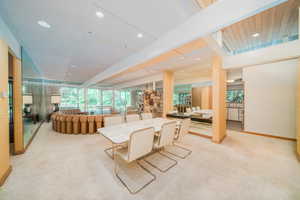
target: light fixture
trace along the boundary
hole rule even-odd
[[[37,22],[39,25],[45,28],[49,28],[52,26],[45,21],[41,20]]]
[[[182,60],[186,58],[183,56],[181,56],[180,59],[182,59]]]
[[[138,38],[142,38],[143,36],[143,34],[142,33],[138,33],[137,36]]]
[[[197,59],[194,59],[198,61],[202,59],[200,58],[196,58]]]
[[[76,68],[78,66],[75,65],[71,65],[71,68]]]
[[[104,15],[101,11],[97,11],[96,14],[97,17],[99,18],[103,18],[104,16]]]
[[[227,80],[227,83],[231,83],[235,82],[235,80]]]
[[[259,33],[256,33],[252,34],[252,37],[259,37],[261,35]]]

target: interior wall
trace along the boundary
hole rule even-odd
[[[192,88],[192,106],[194,107],[198,106],[202,109],[212,109],[212,86],[206,86],[204,87],[196,87]]]
[[[10,166],[9,153],[9,126],[8,105],[8,99],[6,95],[7,95],[8,89],[8,47],[4,41],[0,39],[0,96],[0,119],[1,123],[0,140],[0,185],[4,182],[5,178],[8,174]]]
[[[254,66],[243,69],[243,78],[245,85],[245,131],[260,133],[290,138],[296,138],[296,97],[297,75],[297,71],[298,59],[291,59],[293,60],[284,61],[268,64]]]
[[[0,39],[4,40],[6,43],[18,58],[21,58],[21,50],[19,42],[17,40],[11,32],[6,24],[0,16]]]

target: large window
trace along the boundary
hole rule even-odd
[[[59,105],[63,108],[79,108],[79,93],[78,88],[72,87],[63,87],[60,89],[61,97],[61,105]]]
[[[101,113],[101,90],[97,89],[88,89],[87,95],[88,103],[88,112]]]

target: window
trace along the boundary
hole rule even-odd
[[[232,103],[243,103],[244,99],[244,91],[239,89],[240,90],[228,90],[227,93],[227,102]]]
[[[88,112],[101,113],[101,90],[97,89],[88,89],[87,94],[88,108]]]
[[[61,107],[64,108],[79,108],[79,99],[78,88],[70,87],[63,87],[60,89],[61,97]]]

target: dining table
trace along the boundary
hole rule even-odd
[[[113,159],[114,159],[115,149],[125,144],[129,141],[130,137],[131,134],[135,131],[146,128],[153,127],[155,131],[156,134],[158,134],[162,128],[162,125],[169,122],[176,121],[178,127],[180,125],[180,121],[172,119],[162,118],[153,118],[151,119],[141,120],[125,123],[120,124],[102,128],[99,128],[97,131],[111,142],[112,146],[104,151],[112,158]],[[108,152],[108,150],[112,150],[111,155]]]

